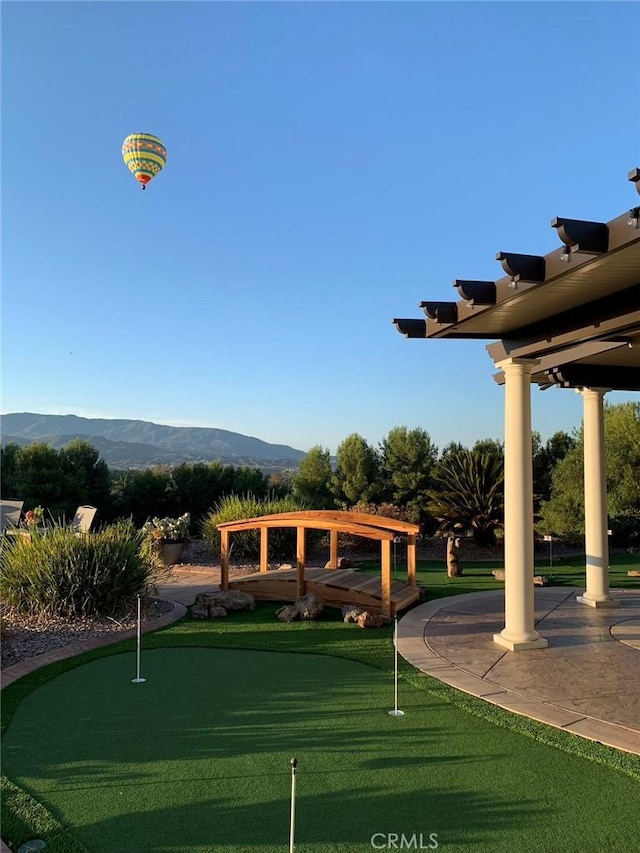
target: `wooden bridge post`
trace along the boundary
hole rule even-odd
[[[305,528],[298,526],[297,529],[297,597],[299,598],[305,595],[305,573],[306,553]]]
[[[229,566],[229,531],[223,528],[220,532],[220,555],[221,575],[220,586],[222,590],[228,590]]]
[[[337,569],[338,559],[338,531],[334,529],[330,531],[330,550],[329,569]]]
[[[407,559],[408,581],[409,585],[415,587],[416,585],[416,534],[409,534],[407,541]]]
[[[264,573],[268,571],[268,528],[264,525],[260,531],[260,572]]]
[[[382,615],[392,617],[391,608],[391,540],[383,540],[381,543],[381,549],[382,553],[381,558],[381,605]]]

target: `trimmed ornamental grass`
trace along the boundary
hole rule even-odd
[[[502,590],[505,582],[496,581],[491,572],[495,569],[504,569],[504,562],[500,559],[472,562],[465,562],[463,551],[460,558],[464,574],[458,578],[449,578],[446,573],[446,566],[443,560],[417,560],[416,582],[425,587],[427,600],[453,595],[490,590]],[[551,566],[548,558],[536,554],[535,573],[547,577],[551,585],[585,587],[585,556],[555,557]],[[640,554],[611,554],[609,576],[611,589],[640,589],[640,577],[629,577],[627,571],[635,569],[640,571]],[[392,565],[392,576],[401,581],[406,580],[406,559],[398,547],[397,560]],[[376,559],[354,560],[354,568],[374,574],[380,572],[380,561]]]
[[[393,705],[393,652],[391,628],[367,631],[342,623],[338,611],[329,610],[319,623],[279,623],[274,617],[278,604],[263,603],[254,611],[211,623],[188,618],[143,639],[142,672],[148,682],[134,686],[135,647],[131,640],[50,666],[3,690],[4,772],[41,801],[61,825],[41,832],[53,853],[153,851],[164,853],[272,852],[288,849],[291,756],[298,757],[297,851],[371,851],[374,833],[421,836],[426,850],[430,833],[437,833],[440,850],[455,851],[578,853],[627,853],[640,832],[637,804],[640,763],[638,758],[512,714],[442,685],[400,661],[399,705],[407,714],[399,720],[386,714]],[[19,843],[32,835],[17,837],[34,806],[5,797],[2,835]],[[63,836],[65,826],[76,841]]]
[[[44,533],[32,532],[31,537],[4,537],[0,547],[0,594],[3,601],[27,613],[72,616],[113,615],[126,610],[145,588],[151,577],[152,565],[142,552],[143,534],[135,529],[131,521],[119,521],[92,534],[78,535],[71,527],[53,526]]]

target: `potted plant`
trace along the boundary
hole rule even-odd
[[[143,531],[153,547],[161,555],[164,565],[168,567],[180,561],[183,550],[189,539],[190,514],[186,513],[177,518],[161,518],[155,517],[143,525]]]

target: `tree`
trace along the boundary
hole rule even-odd
[[[78,505],[88,505],[96,506],[102,516],[108,514],[111,502],[110,496],[111,486],[111,474],[105,461],[101,458],[97,449],[87,441],[76,438],[58,452],[62,473],[65,480],[65,499],[68,513],[72,515]]]
[[[331,488],[332,471],[329,450],[317,445],[312,447],[301,461],[297,472],[293,477],[293,494],[295,499],[303,503],[312,509],[327,509],[335,506]]]
[[[607,506],[610,526],[613,531],[615,541],[622,544],[640,536],[640,403],[629,402],[616,405],[604,405],[604,415],[607,492]],[[538,527],[544,533],[552,533],[576,540],[584,536],[584,429],[581,427],[566,455],[558,462],[553,473],[550,498],[541,505]]]
[[[36,442],[20,448],[17,459],[16,488],[17,496],[25,502],[25,511],[41,504],[55,518],[66,514],[69,510],[66,494],[66,482],[58,452],[43,442]]]
[[[471,534],[476,544],[495,545],[495,530],[503,524],[503,490],[504,466],[502,453],[494,450],[455,450],[442,457],[435,469],[433,487],[429,490],[430,501],[428,509],[439,522],[441,532],[449,536],[465,534]]]
[[[567,454],[575,444],[575,438],[563,431],[558,431],[551,436],[543,446],[540,435],[536,432],[533,433],[533,474],[534,508],[537,513],[542,502],[549,500],[551,495],[552,477],[556,466]]]
[[[427,432],[419,427],[408,431],[406,426],[392,428],[381,444],[381,467],[384,489],[395,505],[409,508],[412,520],[419,522],[424,520],[433,470],[437,460],[437,448],[433,445]]]
[[[2,499],[10,499],[18,497],[18,487],[17,483],[20,446],[14,442],[9,442],[0,446],[0,462],[1,480],[0,484],[1,492]]]
[[[346,503],[351,505],[362,502],[367,503],[379,495],[381,489],[378,453],[359,434],[353,433],[344,440],[337,449],[336,470],[332,479],[332,487],[334,495],[339,503]]]

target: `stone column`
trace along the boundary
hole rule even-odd
[[[580,603],[599,608],[619,606],[609,595],[609,555],[605,458],[604,419],[603,402],[605,393],[611,389],[593,388],[583,388],[581,392],[583,399],[584,455],[585,550],[586,554],[586,594],[576,597]]]
[[[505,580],[505,628],[493,637],[494,642],[512,651],[547,647],[547,641],[537,633],[534,622],[533,478],[530,385],[531,374],[538,361],[533,359],[510,359],[496,364],[505,374],[505,475],[504,498]]]

